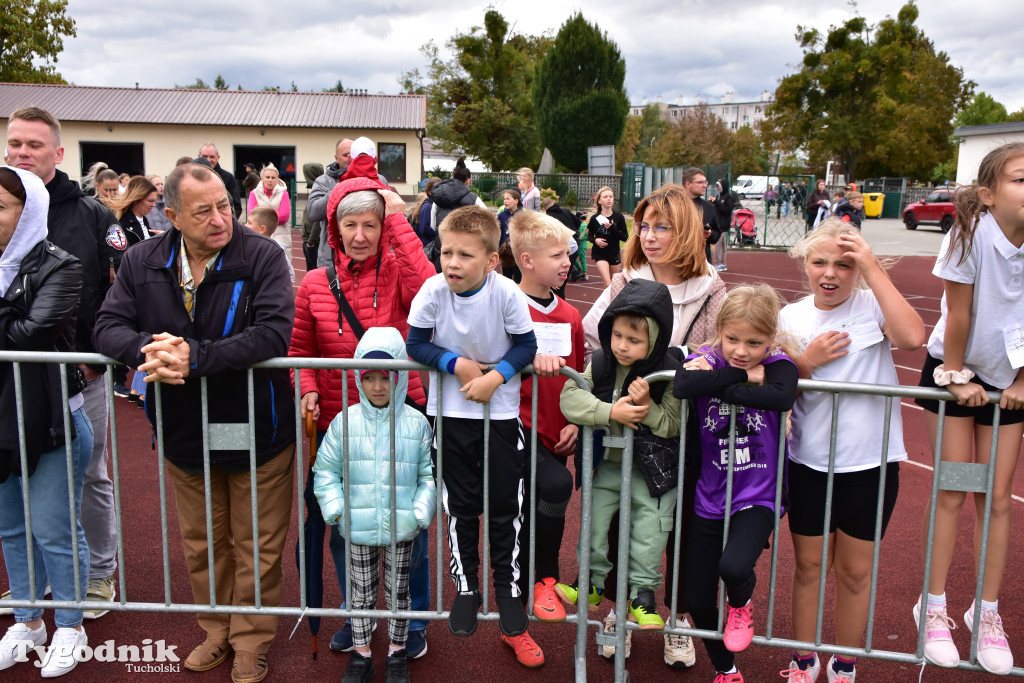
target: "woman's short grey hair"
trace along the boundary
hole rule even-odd
[[[345,216],[361,214],[368,211],[373,211],[382,223],[385,216],[385,202],[382,196],[374,190],[365,190],[348,193],[339,203],[336,212],[336,219],[340,222]]]

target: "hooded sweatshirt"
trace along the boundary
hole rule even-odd
[[[64,352],[74,350],[75,318],[82,282],[82,266],[76,258],[46,240],[49,196],[41,180],[31,172],[10,168],[21,180],[26,196],[21,216],[8,244],[0,257],[0,350]],[[13,368],[11,362],[0,362],[0,483],[10,475],[20,476],[22,472],[20,457],[22,443],[18,425],[20,406],[24,422],[25,445],[29,476],[34,472],[40,457],[65,443],[64,412],[61,384],[61,367],[54,363],[27,363],[21,366],[21,396],[16,396]],[[83,405],[79,387],[68,385],[72,396],[67,406],[74,411]]]
[[[679,368],[681,354],[669,350],[673,319],[672,299],[668,287],[652,280],[636,279],[627,284],[602,314],[598,327],[600,350],[594,354],[583,375],[593,388],[591,393],[581,389],[573,382],[566,382],[560,397],[560,407],[567,420],[578,425],[610,426],[610,434],[622,435],[622,425],[611,420],[611,407],[614,402],[628,393],[628,387],[635,379],[657,371]],[[619,364],[611,350],[611,332],[615,317],[625,313],[645,315],[648,326],[649,348],[647,356],[628,367]],[[680,401],[672,396],[665,382],[651,384],[652,402],[642,424],[647,426],[656,437],[674,438],[680,434]],[[619,449],[606,448],[605,458],[617,463],[622,459]]]
[[[330,424],[314,465],[314,492],[318,499],[326,524],[338,524],[340,533],[356,545],[381,546],[390,544],[393,529],[398,543],[413,540],[420,530],[428,527],[435,513],[436,497],[430,453],[431,430],[425,416],[404,403],[408,383],[409,371],[388,372],[394,384],[394,429],[396,516],[392,517],[390,492],[391,484],[391,428],[390,407],[376,408],[366,396],[360,382],[356,382],[360,401],[346,409],[347,424],[340,413]],[[401,334],[395,328],[373,328],[366,331],[355,352],[354,358],[408,359]],[[347,462],[348,496],[345,495],[345,440],[348,444]],[[350,533],[346,526],[346,516],[350,524]]]

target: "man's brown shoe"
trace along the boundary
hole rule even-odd
[[[267,676],[268,670],[267,657],[263,654],[259,654],[239,651],[235,653],[235,657],[231,672],[231,678],[234,683],[257,683],[263,680]]]
[[[190,653],[184,663],[185,668],[197,672],[207,671],[216,667],[226,660],[231,651],[228,641],[223,639],[207,639]]]

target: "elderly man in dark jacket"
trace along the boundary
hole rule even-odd
[[[94,335],[95,348],[147,373],[147,410],[164,445],[168,473],[174,484],[179,522],[195,603],[209,603],[207,521],[205,517],[203,403],[205,397],[210,425],[220,426],[209,434],[209,452],[214,570],[218,605],[255,605],[253,542],[259,542],[261,592],[263,605],[279,605],[282,597],[282,553],[290,517],[293,490],[294,406],[287,369],[256,369],[252,375],[252,419],[246,369],[256,362],[287,354],[294,314],[288,265],[280,248],[232,219],[229,195],[218,174],[198,164],[186,164],[175,169],[164,182],[167,214],[176,229],[141,243],[126,253],[116,279],[98,315]],[[267,673],[266,652],[277,630],[277,616],[198,614],[198,620],[208,637],[185,659],[185,668],[202,672],[221,664],[234,649],[233,681],[259,682]],[[255,440],[254,459],[258,513],[258,537],[254,540],[250,496],[250,439]],[[159,385],[162,400],[161,421],[155,422],[153,399]],[[200,379],[207,379],[204,397]]]

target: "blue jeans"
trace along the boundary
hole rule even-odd
[[[422,529],[414,540],[410,562],[410,570],[409,585],[412,611],[426,611],[430,609],[430,576],[429,547],[430,537],[428,529]],[[341,536],[337,526],[332,525],[330,529],[329,546],[339,586],[343,594],[342,610],[346,607],[344,594],[346,583],[345,558],[345,539]],[[428,620],[412,619],[409,625],[409,631],[424,631],[428,624]],[[322,442],[326,432],[318,429],[318,445]]]
[[[85,470],[92,455],[93,430],[83,407],[71,413],[78,436],[71,442],[71,459],[74,470],[75,518],[71,527],[68,500],[66,448],[62,446],[42,455],[35,471],[28,479],[29,500],[32,522],[36,599],[43,599],[48,581],[51,587],[53,600],[75,601],[74,563],[72,527],[77,535],[80,597],[85,600],[89,576],[89,551],[85,535],[79,520]],[[0,485],[0,535],[12,598],[19,600],[30,599],[26,525],[24,513],[21,477],[12,476]],[[82,623],[82,610],[55,609],[55,623],[58,628],[75,627]],[[42,608],[14,608],[16,622],[29,622],[43,617]]]

